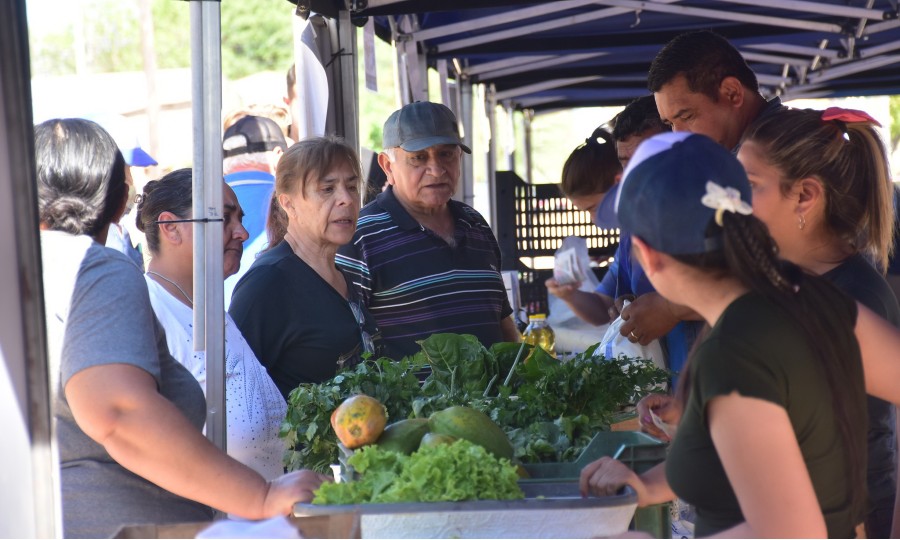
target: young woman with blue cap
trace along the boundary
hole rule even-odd
[[[623,229],[633,236],[635,253],[656,290],[667,299],[695,310],[713,328],[695,351],[686,375],[688,386],[683,416],[665,464],[639,476],[609,457],[588,465],[581,475],[582,490],[604,495],[628,483],[636,489],[641,506],[681,498],[697,507],[696,536],[735,535],[741,537],[854,536],[854,527],[862,521],[865,509],[866,381],[854,327],[872,315],[826,281],[778,258],[777,250],[763,223],[753,216],[750,185],[742,166],[727,150],[702,135],[675,133],[656,136],[642,144],[626,171],[618,202],[618,216]],[[897,393],[880,388],[875,393]]]

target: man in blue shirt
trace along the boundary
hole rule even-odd
[[[567,303],[576,315],[593,324],[602,325],[621,315],[625,322],[621,332],[632,341],[645,345],[658,338],[666,354],[666,366],[676,373],[681,370],[687,357],[687,353],[700,326],[698,322],[684,322],[697,315],[667,301],[657,294],[638,263],[631,257],[631,236],[623,232],[613,261],[597,289],[592,293],[579,290],[577,284],[559,286],[552,279],[547,282],[548,290]],[[620,163],[624,169],[637,147],[643,140],[668,129],[660,120],[653,97],[649,95],[633,101],[613,120],[613,137]],[[599,204],[595,221],[603,228],[617,228],[613,210],[618,189],[618,183]],[[631,302],[626,308],[622,304],[626,299]]]

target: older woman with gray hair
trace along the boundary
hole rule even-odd
[[[120,218],[126,203],[125,163],[112,138],[94,122],[76,119],[46,120],[35,128],[35,141],[47,332],[53,396],[61,465],[64,535],[68,537],[110,537],[124,524],[170,523],[209,520],[212,516],[211,507],[252,520],[290,514],[294,502],[309,500],[323,477],[309,471],[294,472],[269,482],[210,443],[201,433],[206,413],[202,390],[192,375],[168,354],[164,333],[154,316],[142,272],[124,255],[103,246],[110,224]]]

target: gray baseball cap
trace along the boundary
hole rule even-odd
[[[436,145],[445,144],[459,145],[466,153],[472,154],[470,148],[464,144],[459,134],[457,120],[452,111],[446,105],[425,101],[408,104],[391,114],[385,123],[383,129],[383,148],[389,148],[400,147],[404,150],[412,152],[422,150]]]

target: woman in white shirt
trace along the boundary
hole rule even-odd
[[[146,185],[137,208],[137,227],[143,231],[152,257],[145,276],[153,309],[164,328],[170,353],[191,372],[205,390],[206,374],[205,352],[193,350],[193,265],[192,174],[190,169],[180,169]],[[251,467],[267,479],[274,479],[283,473],[282,459],[285,446],[277,434],[286,414],[286,403],[271,378],[255,356],[231,317],[225,312],[225,350],[227,453],[237,460]],[[249,235],[241,223],[243,212],[233,190],[223,183],[224,241],[224,278],[233,275],[239,269],[243,245]]]

